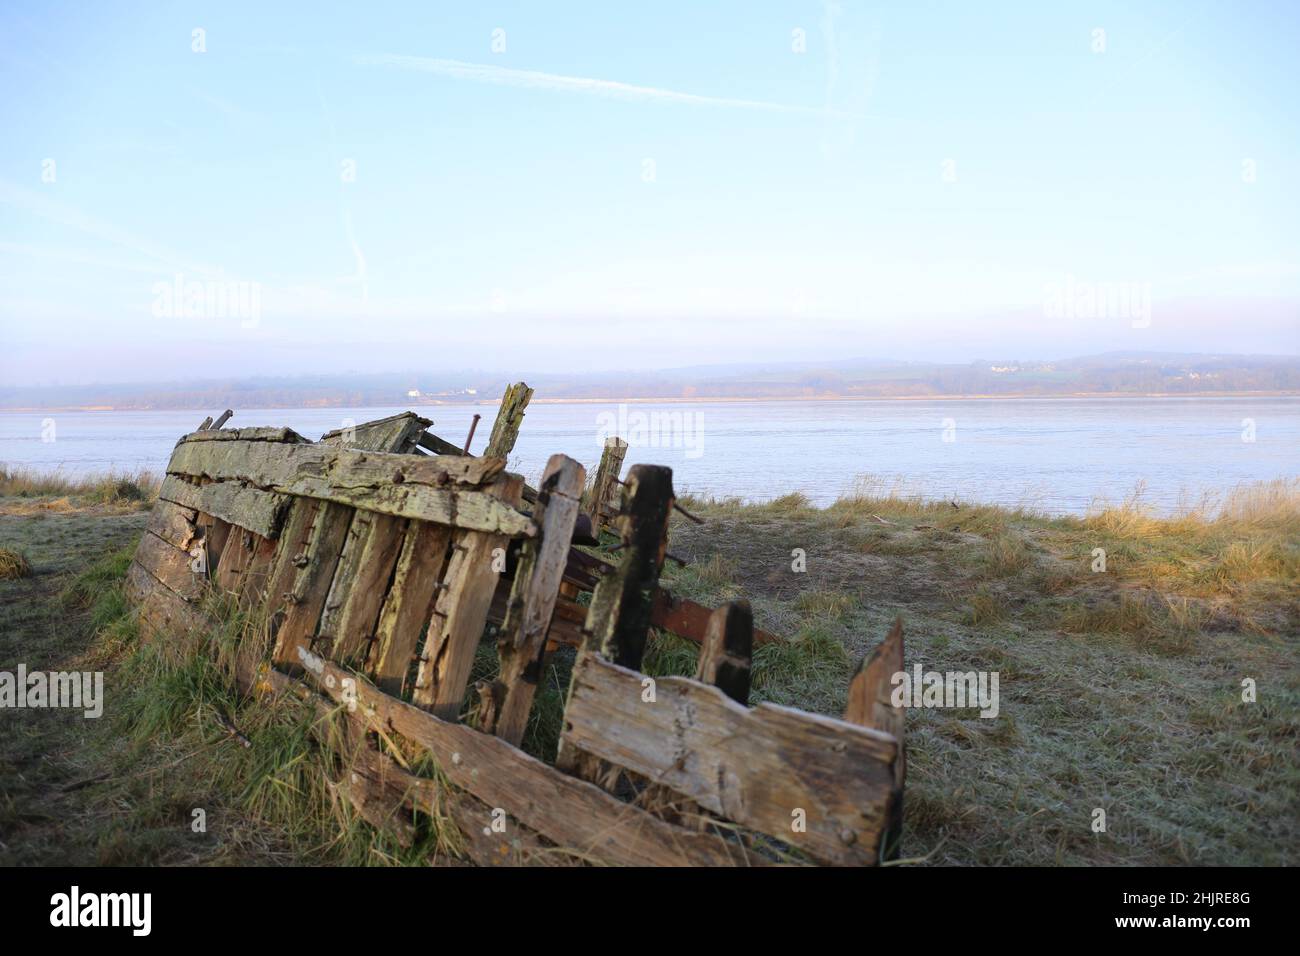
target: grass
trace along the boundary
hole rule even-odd
[[[418,817],[415,842],[403,847],[389,832],[364,823],[333,782],[345,779],[355,750],[344,734],[345,718],[338,710],[324,717],[295,697],[251,698],[238,692],[229,665],[234,647],[259,642],[260,621],[229,612],[205,642],[224,653],[179,654],[156,643],[141,644],[134,617],[122,591],[122,579],[134,548],[130,546],[97,560],[67,583],[57,600],[67,611],[83,613],[90,638],[84,660],[110,669],[114,696],[104,737],[85,753],[108,770],[104,783],[93,777],[97,800],[112,799],[129,808],[98,823],[92,862],[103,865],[132,863],[259,862],[388,865],[446,861],[458,846],[459,833],[434,816]],[[193,825],[201,816],[205,828],[196,832]]]
[[[1295,482],[1248,488],[1166,518],[1149,513],[1138,496],[1078,518],[906,497],[867,483],[824,510],[796,494],[761,504],[693,499],[684,505],[707,522],[702,528],[674,517],[669,548],[689,564],[665,566],[665,581],[677,592],[711,606],[739,596],[751,600],[757,624],[786,638],[754,653],[751,699],[840,715],[854,670],[899,614],[906,625],[906,663],[940,671],[996,670],[1000,679],[1000,715],[986,720],[972,710],[917,709],[907,714],[908,776],[903,854],[935,864],[1283,864],[1296,862],[1300,683],[1296,647],[1300,632],[1300,487]],[[400,863],[455,859],[455,834],[434,818],[420,822],[417,846],[407,851],[359,820],[326,782],[348,765],[348,747],[292,701],[250,701],[234,691],[219,660],[161,658],[140,645],[119,583],[145,515],[92,502],[63,513],[30,507],[44,498],[0,498],[0,546],[27,555],[32,575],[0,582],[0,670],[22,659],[31,667],[106,670],[107,717],[72,723],[48,711],[23,711],[0,741],[0,861],[95,863]],[[558,739],[572,656],[562,651],[548,662],[524,748],[548,760]],[[651,675],[694,674],[696,647],[672,635],[655,633],[642,666]],[[236,638],[257,642],[259,622],[231,614],[213,640],[228,651]],[[472,678],[489,679],[495,672],[495,649],[484,642]],[[1108,832],[1092,833],[1093,810],[1106,809]],[[191,831],[193,810],[206,810],[207,833]],[[1242,701],[1243,681],[1254,682],[1256,702]],[[437,767],[415,762],[418,772],[437,778]]]
[[[75,507],[93,504],[119,507],[146,507],[156,495],[161,481],[149,471],[113,472],[96,475],[75,477],[56,472],[40,472],[30,469],[12,467],[0,464],[0,499],[49,499],[44,503],[48,510],[71,510]]]
[[[984,720],[971,711],[910,710],[907,717],[908,777],[904,853],[936,864],[1295,864],[1300,826],[1293,809],[1300,790],[1300,673],[1296,672],[1300,622],[1300,481],[1242,487],[1218,500],[1204,499],[1164,518],[1145,507],[1140,493],[1080,517],[908,497],[897,487],[864,480],[846,497],[821,510],[796,495],[761,504],[693,498],[686,507],[708,522],[701,528],[676,519],[670,531],[671,549],[696,563],[664,574],[673,587],[708,605],[741,594],[753,603],[757,625],[796,639],[756,653],[753,698],[841,713],[854,664],[882,637],[895,614],[905,619],[907,663],[941,671],[989,670],[1000,673],[1000,716]],[[689,645],[660,646],[650,661],[675,673],[692,673],[695,653]],[[1107,809],[1108,833],[1094,834],[1088,825],[1096,807]],[[1246,677],[1267,688],[1253,704],[1241,700]],[[806,572],[793,572],[790,554],[796,547],[807,553]],[[1096,548],[1105,551],[1105,570],[1094,570]]]
[[[26,557],[22,552],[7,548],[0,548],[0,580],[6,580],[26,577],[31,574],[31,567]]]

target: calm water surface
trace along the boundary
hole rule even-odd
[[[1195,398],[1187,399],[1073,399],[993,401],[894,401],[532,405],[511,459],[511,468],[535,480],[550,453],[563,452],[595,468],[602,429],[611,426],[634,441],[626,461],[671,465],[678,492],[763,500],[799,490],[821,505],[849,491],[863,475],[902,493],[1036,507],[1056,513],[1083,513],[1096,499],[1121,500],[1145,481],[1145,500],[1164,511],[1204,492],[1220,492],[1244,482],[1300,476],[1300,398]],[[178,436],[195,429],[206,411],[0,413],[0,462],[75,475],[112,470],[163,470]],[[238,409],[231,426],[286,425],[313,439],[350,421],[358,423],[406,410],[393,408]],[[492,406],[416,407],[439,435],[460,445],[475,411],[484,416],[473,447],[484,447],[495,410]]]

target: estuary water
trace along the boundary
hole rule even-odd
[[[1034,507],[1053,513],[1083,513],[1100,500],[1120,501],[1144,484],[1143,500],[1165,513],[1207,492],[1222,493],[1241,483],[1300,476],[1300,397],[1071,399],[532,404],[509,465],[534,481],[551,453],[564,452],[595,469],[604,435],[616,433],[630,441],[627,463],[648,462],[672,466],[678,493],[765,500],[797,491],[824,505],[864,482],[903,494]],[[145,469],[161,473],[179,436],[193,430],[209,411],[124,411],[0,413],[0,463],[74,475]],[[404,411],[404,407],[238,409],[229,426],[286,425],[313,439],[330,430]],[[433,432],[460,445],[476,412],[483,416],[472,448],[484,448],[496,407],[488,405],[415,406],[414,411],[434,421]]]

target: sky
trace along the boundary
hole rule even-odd
[[[1055,358],[1116,350],[1300,353],[1300,4],[1279,2],[516,3],[6,3],[0,22],[0,385],[69,384],[257,374],[471,368],[518,374],[857,357],[958,361],[981,357]]]

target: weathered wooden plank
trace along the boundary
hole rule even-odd
[[[458,852],[479,866],[573,866],[583,862],[559,849],[544,845],[535,831],[525,827],[508,814],[502,815],[465,792],[441,785],[438,781],[416,776],[403,769],[390,756],[378,753],[368,744],[357,749],[348,777],[340,783],[339,791],[352,799],[364,818],[374,826],[388,830],[407,846],[414,834],[413,811],[450,821],[460,833]],[[352,722],[361,730],[364,722]]]
[[[619,478],[628,447],[626,442],[615,436],[610,436],[606,441],[592,487],[584,504],[584,512],[590,516],[593,534],[598,536],[599,529],[617,512],[616,494]]]
[[[377,622],[401,548],[407,520],[374,512],[358,511],[354,516],[322,615],[319,631],[334,638],[331,656],[338,662],[352,664],[357,654],[369,651],[369,640],[375,637]]]
[[[655,592],[651,616],[651,625],[698,643],[704,639],[713,610],[690,599],[675,595],[661,586]],[[753,645],[781,642],[781,637],[759,628],[753,628]]]
[[[580,647],[584,640],[583,628],[585,624],[588,608],[561,594],[556,602],[547,636],[547,654],[557,646]],[[513,588],[513,578],[502,578],[494,595],[488,618],[489,624],[496,625],[499,630],[504,627],[506,617],[510,607]]]
[[[478,645],[482,637],[498,576],[504,565],[503,559],[509,540],[505,535],[463,530],[453,537],[453,551],[443,588],[439,593],[420,660],[412,700],[447,720],[457,720],[465,695],[468,679]],[[521,500],[522,480],[507,475],[507,480],[493,486],[492,490],[509,507],[516,507]]]
[[[377,684],[387,693],[400,696],[407,673],[413,662],[420,633],[430,618],[451,539],[452,528],[425,522],[410,521],[406,529],[392,584],[385,599],[376,629],[375,651],[368,661]]]
[[[222,554],[221,560],[212,579],[221,591],[232,594],[238,594],[241,588],[242,577],[253,557],[255,534],[232,524]]]
[[[253,534],[253,552],[241,578],[239,589],[239,603],[241,608],[264,607],[267,595],[266,588],[274,562],[277,549],[277,541]]]
[[[142,636],[146,642],[157,642],[173,660],[178,660],[206,635],[210,626],[208,619],[196,605],[189,604],[140,565],[135,563],[128,567],[126,588],[128,596],[136,608],[137,619]]]
[[[426,431],[417,438],[417,445],[435,455],[449,455],[454,456],[463,454],[462,448],[430,432]]]
[[[332,654],[335,660],[351,664],[358,651],[369,652],[368,641],[374,638],[374,629],[401,543],[401,533],[407,522],[401,517],[359,509],[354,514],[322,614],[319,632],[333,639]],[[329,433],[322,438],[323,442],[371,451],[398,453],[406,451],[431,422],[410,412],[397,415]]]
[[[752,612],[748,602],[741,600],[727,603],[713,612],[701,647],[696,674],[697,680],[717,687],[731,699],[742,705],[747,705],[750,687],[753,635]]]
[[[221,481],[200,485],[192,484],[175,475],[168,475],[163,480],[159,493],[160,500],[167,501],[198,512],[209,514],[268,538],[277,537],[290,500],[287,496],[268,492],[236,482]]]
[[[150,531],[145,531],[142,535],[134,556],[134,562],[150,573],[163,584],[183,599],[190,602],[199,602],[207,587],[205,576],[191,571],[191,556]]]
[[[278,540],[275,556],[264,588],[266,613],[273,617],[289,604],[300,567],[306,562],[306,554],[317,513],[323,503],[312,499],[300,498],[293,500],[281,535]]]
[[[170,501],[159,499],[154,504],[146,528],[186,553],[193,546],[198,535],[197,514],[195,509],[183,507]]]
[[[656,589],[651,614],[651,625],[698,643],[704,638],[713,610],[690,599],[675,595],[667,589],[661,586]],[[564,580],[590,593],[602,577],[617,571],[618,566],[595,555],[574,548],[570,552]],[[781,638],[760,628],[754,628],[754,645],[779,642]]]
[[[904,671],[902,617],[896,619],[883,642],[866,655],[850,684],[844,720],[889,734],[898,741],[898,757],[895,763],[895,795],[884,841],[884,859],[896,859],[900,852],[906,760],[904,737],[905,710],[892,704],[893,676]]]
[[[283,494],[316,498],[351,507],[517,537],[533,535],[535,528],[529,518],[485,492],[484,486],[501,474],[504,463],[499,459],[448,456],[435,458],[349,450],[335,446],[278,444],[270,442],[200,442],[186,442],[177,447],[167,468],[171,473],[207,477],[220,482],[240,481]]]
[[[336,702],[348,704],[351,716],[389,735],[397,734],[427,749],[448,781],[471,794],[488,807],[498,807],[566,850],[615,865],[654,866],[706,866],[760,864],[766,862],[738,844],[710,834],[696,833],[672,826],[620,801],[591,784],[569,777],[497,737],[448,721],[382,693],[358,675],[305,651],[299,654],[308,675]]]
[[[479,714],[479,728],[518,745],[523,737],[540,676],[544,670],[547,639],[562,580],[585,481],[585,471],[580,463],[563,455],[552,455],[544,472],[533,517],[539,528],[538,537],[524,543],[515,573],[512,595],[498,644],[499,676],[484,688]]]
[[[586,629],[591,636],[592,646],[611,660],[628,667],[639,667],[651,621],[652,604],[665,552],[667,528],[674,498],[671,469],[662,466],[638,465],[631,468],[625,491],[625,505],[618,522],[623,542],[623,557],[617,571],[602,578],[593,593]]]
[[[289,428],[277,427],[260,427],[237,429],[207,430],[203,429],[184,435],[176,444],[198,441],[259,441],[298,444],[309,443],[309,440]]]
[[[345,487],[408,482],[412,485],[477,487],[493,480],[505,469],[503,459],[466,456],[423,457],[348,448],[341,445],[279,443],[266,441],[225,441],[183,440],[175,449],[166,471],[171,474],[210,478],[215,481],[243,480],[260,488],[278,490],[291,494],[307,494],[297,488],[297,481],[331,480]]]
[[[391,834],[402,847],[410,847],[414,842],[416,829],[412,811],[408,804],[409,788],[402,785],[402,776],[406,776],[391,758],[386,760],[364,743],[350,757],[349,764],[332,780],[326,782],[335,797],[348,801],[360,816],[373,827]],[[420,786],[418,782],[414,786],[418,790]]]
[[[714,813],[803,849],[818,859],[839,864],[875,864],[893,796],[897,741],[892,736],[834,719],[764,703],[751,710],[726,697],[720,690],[686,678],[657,677],[654,703],[643,699],[645,676],[584,651],[575,665],[560,750],[572,748],[629,769],[690,798]],[[792,828],[796,809],[805,811],[806,833]]]
[[[364,450],[400,453],[406,452],[417,442],[420,435],[432,422],[408,411],[399,414],[331,431],[321,437],[320,442],[329,445],[337,445]]]
[[[353,514],[352,508],[326,501],[318,509],[305,554],[306,560],[295,577],[288,608],[276,633],[276,643],[273,659],[276,663],[291,667],[296,666],[298,646],[307,647],[315,636],[323,607],[338,564],[342,548]]]
[[[209,581],[213,580],[224,554],[225,547],[230,535],[233,524],[219,517],[200,513],[199,517],[200,525],[204,532],[203,542],[206,552],[207,576]]]
[[[505,392],[487,445],[484,452],[484,457],[506,459],[516,443],[519,431],[523,421],[525,410],[533,394],[533,390],[524,383],[520,382],[508,386]]]

